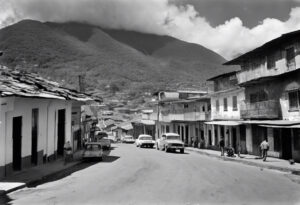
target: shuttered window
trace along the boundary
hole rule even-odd
[[[223,101],[224,111],[227,111],[228,109],[227,98],[224,98]]]
[[[233,96],[232,98],[232,102],[233,110],[234,111],[238,110],[237,105],[237,96]]]
[[[292,110],[297,110],[298,108],[299,103],[298,100],[299,100],[298,95],[298,91],[291,91],[288,93],[289,103],[289,109]]]

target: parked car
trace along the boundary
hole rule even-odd
[[[152,136],[144,134],[141,134],[136,141],[136,146],[139,147],[148,147],[153,148],[155,144],[155,141],[152,140]]]
[[[181,153],[184,153],[184,141],[183,143],[181,139],[180,141],[180,137],[178,134],[174,133],[164,133],[166,134],[162,134],[162,135],[156,142],[156,148],[159,150],[165,150],[166,152],[180,150]]]
[[[102,138],[97,141],[101,144],[101,145],[103,149],[110,149],[111,145],[111,143],[110,139],[107,138],[109,137],[102,137]]]
[[[111,133],[107,133],[108,135],[108,139],[109,139],[111,143],[116,143],[117,142],[117,138]]]
[[[127,135],[122,138],[122,143],[135,143],[135,141],[133,137],[129,135]]]
[[[101,161],[103,160],[103,153],[101,144],[98,142],[87,142],[85,145],[85,146],[82,156],[83,160],[92,159],[97,159]]]

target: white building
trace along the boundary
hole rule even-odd
[[[72,105],[75,104],[78,106],[78,102],[82,103],[93,100],[88,95],[78,93],[75,91],[60,87],[57,83],[46,80],[36,75],[17,71],[13,71],[6,68],[0,67],[0,160],[0,178],[8,175],[16,170],[20,170],[24,168],[41,164],[53,159],[63,154],[63,147],[65,142],[69,140],[73,146],[73,136],[74,127],[72,127]]]

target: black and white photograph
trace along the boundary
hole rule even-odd
[[[207,205],[300,205],[300,0],[0,0],[0,205]]]

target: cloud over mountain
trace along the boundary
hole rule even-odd
[[[272,18],[266,18],[258,25],[252,28],[245,27],[241,19],[237,17],[230,19],[219,25],[214,27],[197,11],[193,5],[187,4],[183,6],[177,5],[168,0],[79,0],[53,0],[49,1],[45,0],[9,0],[11,1],[0,0],[0,27],[6,26],[26,18],[44,21],[66,22],[71,21],[85,22],[103,27],[110,28],[130,30],[149,33],[169,35],[186,41],[200,44],[208,48],[213,50],[228,59],[252,49],[284,33],[300,29],[300,7],[294,8],[291,11],[288,19],[284,21]]]

